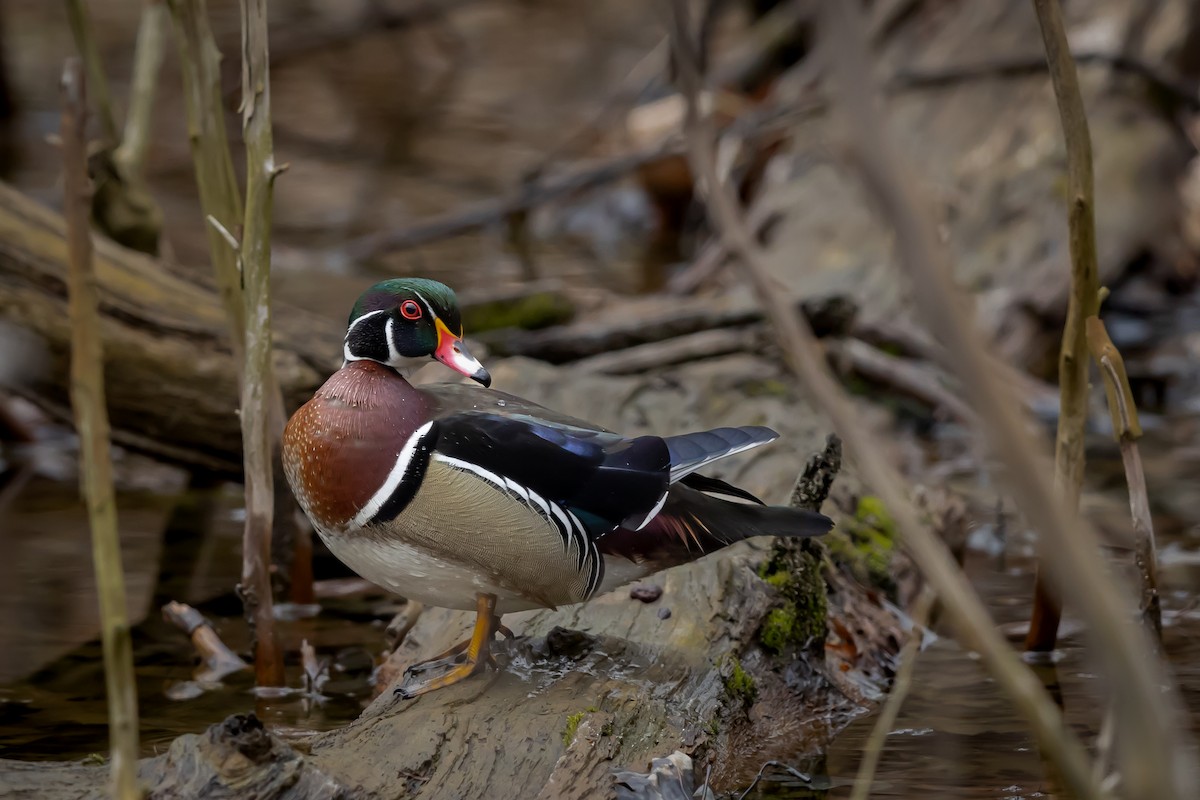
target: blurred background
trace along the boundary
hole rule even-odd
[[[602,423],[666,433],[700,420],[765,419],[810,447],[826,428],[784,370],[751,295],[703,216],[678,136],[683,106],[673,93],[664,5],[636,0],[272,0],[271,73],[276,160],[290,164],[275,186],[273,286],[277,317],[302,320],[278,332],[316,375],[337,369],[345,314],[363,288],[384,277],[421,274],[457,288],[469,335],[511,381],[501,387]],[[831,362],[912,482],[962,497],[964,564],[998,620],[1020,639],[1033,581],[1031,534],[998,490],[993,467],[963,424],[959,391],[941,368],[893,259],[891,235],[875,216],[845,154],[812,51],[814,32],[797,5],[762,0],[719,0],[703,6],[705,64],[721,129],[721,165],[736,183],[774,273],[822,333]],[[1094,141],[1101,282],[1111,290],[1102,314],[1128,368],[1147,433],[1142,445],[1162,562],[1166,646],[1196,733],[1200,731],[1200,377],[1200,174],[1195,161],[1200,103],[1200,3],[1189,0],[1064,0]],[[0,198],[0,758],[75,759],[105,749],[103,690],[87,523],[77,496],[76,441],[61,417],[63,351],[19,307],[42,280],[21,233],[35,216],[23,200],[61,210],[58,86],[63,60],[77,51],[63,3],[5,0],[0,5],[0,179],[17,193]],[[977,318],[1050,445],[1057,409],[1056,362],[1069,285],[1064,147],[1035,17],[1027,0],[877,0],[867,3],[870,41],[893,135],[916,167],[963,286],[974,292]],[[240,572],[241,495],[209,421],[178,407],[117,407],[119,510],[147,753],[253,703],[244,680],[212,692],[192,679],[192,645],[157,612],[170,599],[197,605],[235,651],[248,641],[232,588]],[[968,653],[941,639],[921,655],[910,700],[882,758],[876,796],[1034,797],[1046,787],[1028,732]],[[317,547],[319,617],[283,623],[289,654],[307,637],[333,665],[325,700],[281,699],[264,712],[279,730],[316,731],[352,720],[371,696],[370,675],[400,601],[366,591]],[[144,170],[145,188],[162,218],[158,237],[118,220],[108,233],[159,258],[163,271],[206,286],[213,275],[191,158],[179,62],[168,22]],[[1084,509],[1105,534],[1117,570],[1129,564],[1129,513],[1120,456],[1099,386],[1095,386]],[[820,778],[808,784],[783,774],[759,787],[764,796],[844,796],[873,718],[850,712],[837,725],[846,729],[828,745],[797,744],[795,762]],[[118,115],[127,107],[141,3],[95,0],[86,6]],[[1097,704],[1111,689],[1097,684],[1068,607],[1057,679],[1071,724],[1094,736]],[[208,0],[212,29],[221,52],[227,135],[241,172],[240,17],[236,1]],[[747,489],[782,502],[804,451],[730,466]],[[119,399],[156,374],[109,371],[110,394]],[[211,351],[200,350],[191,380],[203,383]]]

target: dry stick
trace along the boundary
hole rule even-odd
[[[886,744],[886,738],[894,726],[905,699],[910,689],[913,672],[921,647],[929,617],[935,603],[936,595],[927,589],[917,599],[912,615],[913,625],[911,633],[900,655],[900,666],[896,673],[888,696],[863,750],[863,757],[856,776],[850,800],[867,800],[882,752]]]
[[[1109,337],[1102,321],[1094,316],[1087,319],[1087,345],[1098,366],[1105,386],[1108,407],[1112,418],[1114,436],[1119,443],[1127,479],[1135,540],[1135,559],[1139,573],[1141,609],[1144,621],[1160,643],[1162,635],[1161,604],[1158,590],[1156,546],[1144,472],[1137,441],[1142,434],[1132,393],[1120,353]]]
[[[1034,0],[1045,46],[1047,63],[1059,110],[1068,159],[1069,235],[1072,285],[1059,359],[1060,409],[1055,448],[1055,488],[1073,512],[1078,509],[1085,468],[1084,441],[1088,410],[1088,367],[1085,319],[1099,313],[1099,285],[1095,236],[1092,146],[1076,71],[1068,45],[1057,0]],[[1043,564],[1039,564],[1035,584],[1033,609],[1024,649],[1037,653],[1050,653],[1055,647],[1061,615],[1061,601],[1057,588],[1049,585]]]
[[[895,230],[899,260],[921,291],[913,293],[917,308],[953,363],[965,395],[977,411],[990,447],[1005,465],[1008,484],[1023,513],[1039,531],[1043,556],[1067,595],[1078,604],[1109,686],[1114,686],[1118,725],[1123,733],[1123,782],[1130,797],[1188,798],[1197,796],[1196,765],[1186,755],[1192,737],[1180,727],[1177,709],[1181,707],[1165,669],[1141,630],[1130,623],[1124,588],[1108,576],[1095,530],[1060,500],[1053,487],[1046,461],[1022,420],[1010,391],[990,368],[983,342],[969,319],[970,300],[954,285],[951,267],[931,219],[920,211],[915,180],[897,160],[874,102],[876,89],[866,68],[869,62],[852,4],[827,1],[823,6],[832,37],[832,72],[849,121],[848,138],[870,193]],[[1036,730],[1042,750],[1056,763],[1076,796],[1087,797],[1096,788],[1092,778],[1079,776],[1083,755],[1039,684],[1037,707],[1021,702],[1024,713],[1036,715]],[[995,676],[1010,693],[1036,681],[1025,668]],[[1014,666],[1011,651],[1004,649],[1000,664]],[[948,613],[957,618],[959,611],[943,594]],[[865,473],[875,468],[877,457],[862,463]]]
[[[207,619],[198,611],[189,605],[170,600],[161,609],[164,620],[172,624],[189,636],[200,659],[200,663],[193,672],[193,678],[198,681],[207,682],[217,682],[235,672],[250,669],[248,665],[222,641]]]
[[[138,716],[130,629],[128,625],[110,454],[109,425],[105,402],[102,345],[90,230],[90,190],[87,167],[86,96],[84,73],[79,59],[68,59],[62,77],[63,108],[61,133],[64,164],[64,212],[66,217],[69,257],[69,295],[71,323],[71,397],[81,449],[81,470],[92,535],[93,558],[100,613],[110,734],[112,795],[123,800],[142,796],[137,784]]]
[[[273,622],[273,606],[269,571],[274,501],[272,475],[272,400],[274,386],[270,310],[270,233],[274,181],[283,168],[275,165],[270,114],[269,62],[266,0],[242,0],[243,126],[247,158],[246,212],[241,253],[245,320],[245,368],[243,373],[241,412],[246,510],[241,593],[256,634],[256,681],[259,686],[280,686],[284,684],[283,661]]]
[[[231,323],[231,345],[244,385],[246,372],[246,308],[244,304],[239,246],[233,232],[240,230],[245,222],[242,200],[237,184],[224,123],[224,112],[220,88],[220,57],[209,25],[205,0],[167,0],[174,21],[187,106],[189,134],[203,209],[209,222],[210,251],[223,301]],[[271,435],[277,440],[284,424],[282,396],[272,378],[265,386],[269,402]]]
[[[149,142],[154,98],[165,47],[165,31],[167,19],[167,9],[163,0],[145,0],[137,36],[130,92],[130,100],[122,139],[114,154],[114,160],[126,178],[141,179]]]
[[[1092,778],[1084,748],[1064,724],[1060,713],[1044,688],[1007,645],[945,545],[923,524],[898,471],[878,456],[880,448],[859,419],[853,405],[822,359],[818,342],[804,320],[793,312],[788,297],[771,279],[761,249],[743,221],[734,196],[727,186],[715,180],[714,136],[710,122],[699,116],[696,104],[700,82],[693,59],[680,56],[680,76],[688,102],[688,135],[695,174],[703,176],[708,186],[709,209],[722,236],[726,238],[776,329],[787,365],[818,402],[847,444],[866,480],[885,501],[915,559],[939,597],[960,638],[980,656],[1003,690],[1007,692],[1031,725],[1043,750],[1054,760],[1077,797],[1104,797]],[[686,12],[685,0],[674,0],[677,20]],[[687,27],[677,22],[676,42],[684,41],[678,34]]]
[[[92,35],[90,22],[84,0],[67,0],[67,9],[70,27],[78,50],[86,64],[91,94],[95,99],[103,133],[107,146],[115,146],[119,139],[114,111],[108,86],[98,48]]]
[[[220,86],[220,55],[209,25],[205,0],[167,0],[174,22],[186,104],[189,136],[202,208],[206,218],[213,218],[225,231],[236,232],[243,223],[243,208],[226,134]],[[232,349],[237,363],[244,364],[245,317],[236,251],[230,249],[217,228],[206,226],[217,283],[230,321]]]

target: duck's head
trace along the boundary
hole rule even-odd
[[[356,302],[350,315],[344,346],[345,361],[372,360],[398,370],[407,364],[405,360],[429,356],[487,387],[491,382],[491,376],[481,363],[468,352],[462,340],[463,330],[455,292],[440,282],[418,278],[398,278],[381,282],[366,290]]]

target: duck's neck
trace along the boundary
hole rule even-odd
[[[360,360],[350,362],[328,379],[317,394],[329,401],[342,404],[370,415],[385,419],[395,428],[409,433],[428,421],[427,413],[430,407],[430,400],[425,393],[410,383],[396,370],[375,361]]]

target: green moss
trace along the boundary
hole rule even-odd
[[[731,668],[729,674],[725,679],[726,688],[730,695],[741,700],[747,704],[752,703],[757,694],[757,687],[754,678],[742,667],[740,662],[735,659],[731,659]]]
[[[515,328],[534,330],[568,322],[574,314],[574,309],[570,302],[558,292],[545,291],[514,299],[504,299],[470,306],[462,310],[464,326],[468,334],[506,328]]]
[[[710,735],[714,737],[718,736],[720,732],[720,722],[717,717],[713,717],[709,722],[707,726],[707,730]]]
[[[777,654],[811,643],[823,643],[824,639],[827,611],[826,587],[817,557],[811,552],[780,551],[759,568],[759,575],[767,583],[779,591],[782,603],[767,615],[759,632],[760,640],[766,648]]]
[[[607,737],[612,736],[615,730],[615,723],[610,719],[604,723],[601,729],[600,734],[601,737]]]
[[[866,495],[860,498],[852,521],[842,525],[824,539],[835,561],[849,568],[860,581],[891,592],[895,587],[889,570],[897,538],[896,525],[879,497]]]
[[[566,718],[566,726],[562,738],[564,747],[570,747],[575,738],[579,726],[587,713],[586,711],[581,711],[571,715]]]

